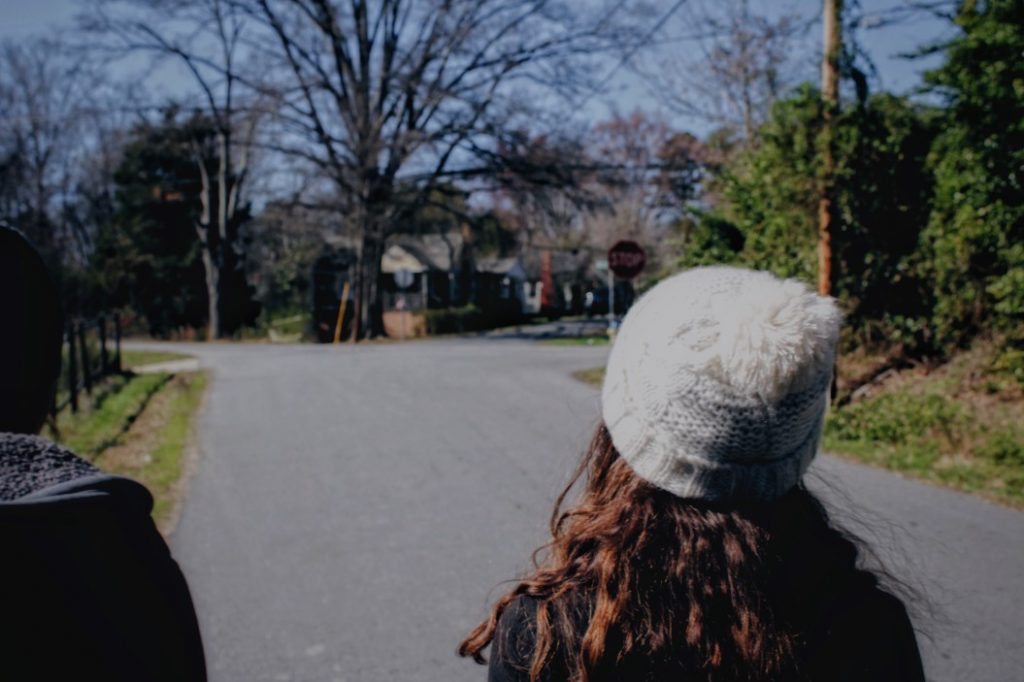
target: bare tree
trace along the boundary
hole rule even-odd
[[[77,234],[63,219],[65,206],[71,202],[79,168],[72,161],[87,148],[87,136],[82,124],[89,112],[91,75],[48,42],[36,40],[18,44],[7,42],[0,46],[0,210],[0,216],[24,231],[55,266],[75,255],[87,240],[87,235]]]
[[[587,241],[595,248],[606,249],[619,239],[632,239],[644,245],[650,255],[651,271],[657,271],[664,241],[691,209],[709,161],[708,152],[695,136],[675,130],[664,119],[637,111],[627,116],[616,115],[597,125],[592,132],[589,148],[597,163],[588,184],[591,194],[599,199],[586,215]]]
[[[402,216],[419,206],[438,183],[494,172],[480,161],[494,156],[495,138],[552,84],[567,92],[581,86],[579,61],[608,48],[618,36],[611,29],[613,12],[592,5],[586,19],[561,0],[237,0],[265,28],[258,45],[276,61],[272,85],[284,98],[273,150],[304,158],[330,178],[347,205],[348,218],[359,238],[356,280],[356,335],[381,334],[381,294],[378,283],[385,240]]]
[[[663,46],[656,61],[640,65],[639,69],[652,86],[652,92],[674,112],[708,121],[717,127],[729,128],[739,133],[745,145],[755,141],[758,128],[767,118],[774,103],[801,72],[802,40],[816,17],[799,14],[792,10],[773,16],[752,11],[749,0],[717,0],[711,4],[693,4],[688,13],[681,14],[667,39],[674,49]]]
[[[500,186],[492,194],[494,208],[516,233],[523,250],[580,250],[593,254],[602,254],[619,239],[634,239],[647,247],[654,272],[666,237],[676,230],[681,220],[691,212],[707,169],[715,164],[714,155],[693,135],[672,129],[663,119],[638,111],[626,116],[614,115],[577,139],[552,140],[542,136],[532,137],[523,134],[513,149],[502,150],[505,160],[525,167],[495,178]]]
[[[601,198],[601,202],[587,218],[590,240],[596,245],[606,249],[619,239],[632,239],[653,247],[660,242],[670,217],[666,216],[657,179],[659,149],[669,140],[672,132],[666,122],[636,111],[627,116],[617,115],[597,125],[592,132],[591,154],[604,165],[594,176],[595,191]]]
[[[496,152],[493,164],[501,169],[490,178],[492,203],[514,232],[521,249],[527,252],[538,248],[555,249],[576,249],[586,246],[584,214],[598,202],[590,192],[588,185],[594,170],[594,164],[586,152],[586,142],[581,138],[558,137],[544,134],[532,135],[526,130],[506,131]]]
[[[184,71],[191,86],[183,105],[211,123],[215,140],[213,154],[206,154],[204,139],[193,139],[192,152],[201,180],[200,199],[201,211],[194,224],[205,272],[208,303],[208,339],[221,338],[231,325],[225,325],[226,306],[234,303],[224,292],[243,276],[244,260],[239,234],[258,121],[265,106],[256,103],[251,87],[244,102],[239,95],[240,84],[247,82],[244,67],[249,56],[246,45],[246,14],[231,0],[96,0],[82,17],[82,25],[90,34],[104,37],[98,49],[117,59],[139,54],[151,55],[153,62],[147,76],[169,61]]]

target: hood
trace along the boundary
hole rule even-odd
[[[84,477],[100,475],[100,471],[94,466],[70,451],[40,436],[14,433],[0,433],[0,501],[11,501],[55,485]]]

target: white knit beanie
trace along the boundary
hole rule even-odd
[[[639,299],[626,315],[610,353],[602,394],[602,415],[616,449],[642,479],[681,498],[711,501],[765,501],[777,498],[797,484],[816,453],[827,405],[841,314],[833,300],[816,294],[800,281],[780,279],[770,273],[730,267],[695,268],[662,281]]]

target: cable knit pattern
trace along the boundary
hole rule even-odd
[[[14,500],[47,487],[86,476],[97,474],[99,470],[70,451],[38,436],[12,433],[0,433],[0,500]]]
[[[642,478],[683,498],[709,500],[773,500],[793,487],[800,479],[817,450],[826,408],[841,314],[832,299],[818,296],[797,280],[781,280],[770,273],[727,267],[696,268],[662,281],[639,300],[626,315],[610,354],[602,394],[602,415],[618,451]]]

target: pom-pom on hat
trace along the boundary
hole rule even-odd
[[[609,357],[602,393],[602,416],[618,452],[643,479],[680,497],[708,501],[768,501],[781,496],[797,484],[816,453],[828,400],[841,314],[833,299],[819,296],[798,280],[782,280],[769,273],[730,267],[695,268],[662,281],[639,299],[624,318]]]

